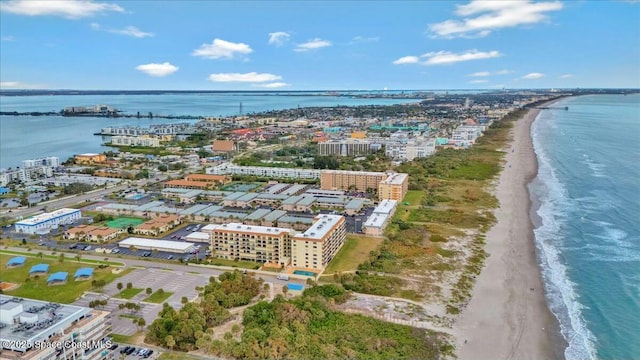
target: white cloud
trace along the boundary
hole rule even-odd
[[[540,73],[539,73],[533,72],[535,73],[530,73],[523,76],[522,79],[530,80],[539,79],[545,76],[544,74]]]
[[[93,30],[100,31],[105,31],[111,33],[129,36],[139,38],[152,37],[156,35],[153,33],[141,31],[141,30],[134,26],[127,26],[122,29],[111,29],[103,28],[100,24],[96,23],[91,23],[90,26]]]
[[[563,5],[560,1],[542,2],[537,3],[527,0],[494,1],[478,0],[473,0],[467,5],[457,5],[456,15],[465,17],[461,20],[449,20],[429,25],[429,29],[434,37],[452,38],[459,37],[475,38],[488,36],[492,31],[499,29],[539,23],[548,19],[545,13],[562,9]]]
[[[418,63],[419,62],[419,58],[416,56],[405,56],[393,61],[394,66],[395,65],[412,64]]]
[[[423,63],[426,65],[440,65],[449,64],[466,61],[494,58],[502,56],[502,54],[498,51],[493,51],[483,52],[475,50],[470,50],[463,53],[456,54],[451,52],[446,51],[432,52],[421,55],[421,58],[426,58],[427,60]]]
[[[60,16],[71,19],[76,19],[86,17],[90,17],[107,12],[124,12],[123,8],[116,4],[112,3],[95,2],[91,0],[12,0],[0,3],[0,11],[21,15],[34,16],[48,15],[55,16]]]
[[[277,75],[266,73],[262,73],[251,72],[247,73],[224,73],[210,74],[208,78],[210,81],[217,82],[254,82],[254,83],[275,81],[283,79],[282,77]]]
[[[296,45],[298,46],[293,50],[299,52],[303,52],[307,51],[331,46],[333,44],[329,41],[318,38],[313,39],[305,43],[304,43]]]
[[[469,83],[474,84],[485,83],[489,82],[488,80],[484,79],[476,79],[478,80],[473,80],[469,81]]]
[[[17,39],[13,36],[2,36],[0,39],[0,41],[5,42],[15,42],[16,40]]]
[[[469,75],[469,76],[476,77],[483,77],[490,76],[491,74],[491,73],[487,71],[484,71],[480,72],[476,72]]]
[[[141,30],[134,26],[128,26],[122,29],[115,29],[109,30],[109,32],[138,38],[151,37],[152,37],[156,34],[153,33],[141,31]]]
[[[258,84],[253,84],[253,86],[265,88],[279,88],[283,87],[290,86],[290,84],[283,82],[272,82],[274,83]]]
[[[485,71],[475,72],[471,74],[469,74],[469,76],[474,77],[484,77],[496,75],[505,75],[511,73],[511,71],[507,70],[501,70],[493,72]]]
[[[192,55],[210,59],[215,59],[224,58],[231,59],[238,55],[245,55],[254,52],[249,45],[242,43],[235,43],[215,38],[211,44],[203,44],[197,49],[193,51]]]
[[[349,43],[349,44],[368,43],[378,42],[379,41],[379,37],[371,37],[355,36]]]
[[[162,63],[152,63],[140,65],[135,68],[135,69],[147,74],[148,75],[156,77],[163,77],[171,74],[177,71],[180,68],[168,62]]]
[[[45,85],[37,84],[32,84],[24,83],[17,81],[8,81],[4,82],[0,82],[0,89],[38,89],[45,88]]]
[[[565,79],[572,78],[573,76],[573,74],[564,74],[560,76],[561,79]]]
[[[278,32],[269,33],[269,37],[268,44],[279,46],[285,45],[283,44],[288,41],[290,37],[290,34],[286,32],[280,32],[282,31]]]

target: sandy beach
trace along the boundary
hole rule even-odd
[[[506,149],[505,165],[500,175],[495,194],[501,206],[494,212],[498,222],[487,234],[486,250],[489,256],[473,290],[472,298],[454,326],[459,359],[536,359],[552,359],[563,358],[563,346],[557,322],[547,307],[534,247],[532,222],[530,216],[531,205],[527,185],[537,173],[537,163],[530,134],[530,127],[540,110],[531,110],[522,118],[514,123],[512,142]]]

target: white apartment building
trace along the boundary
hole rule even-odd
[[[59,226],[59,225],[70,224],[81,218],[81,212],[77,209],[63,208],[58,210],[33,216],[15,223],[15,228],[16,232],[29,234],[46,233],[50,230]]]
[[[385,155],[399,161],[411,161],[417,158],[427,157],[435,153],[435,145],[436,141],[434,137],[427,139],[410,139],[405,142],[387,142],[385,145]]]
[[[112,145],[131,146],[137,146],[156,147],[160,147],[160,141],[158,138],[145,136],[112,136],[111,141]]]
[[[451,142],[460,146],[469,146],[475,143],[476,139],[481,136],[484,129],[484,125],[461,125],[452,132],[451,138]]]
[[[48,166],[34,166],[36,167],[21,168],[10,170],[4,171],[0,173],[0,186],[5,186],[13,181],[18,181],[25,182],[36,178],[40,176],[47,177],[51,177],[53,174],[53,168]]]
[[[317,145],[318,149],[318,154],[321,156],[360,156],[372,153],[375,149],[369,141],[363,140],[346,139],[344,140],[331,140],[323,142],[319,142]]]
[[[390,200],[382,200],[367,219],[363,225],[363,232],[367,235],[378,236],[382,236],[385,229],[389,222],[392,218],[396,210],[398,201],[394,200]]]
[[[269,167],[245,166],[240,166],[227,162],[206,170],[206,174],[227,175],[245,175],[261,177],[276,178],[307,179],[320,179],[321,170],[309,169],[283,168]]]
[[[54,168],[60,166],[60,162],[58,157],[44,157],[46,158],[31,159],[22,161],[22,167],[25,168],[29,168],[43,166],[50,167]]]

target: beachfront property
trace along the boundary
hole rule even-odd
[[[65,225],[70,224],[81,218],[81,211],[77,209],[63,208],[58,210],[33,216],[15,223],[15,231],[19,233],[32,234],[48,233],[52,229],[56,228],[60,225]]]
[[[156,147],[160,147],[160,138],[154,137],[148,135],[132,136],[127,136],[120,135],[116,136],[111,136],[111,144],[118,146],[135,146]]]
[[[228,223],[226,224],[216,225],[212,224],[204,226],[201,231],[210,235],[211,245],[211,251],[214,257],[233,260],[235,259],[273,264],[282,267],[289,265],[291,242],[291,237],[293,230],[284,228],[249,225],[238,223]]]
[[[363,225],[362,228],[364,234],[374,236],[382,236],[385,228],[391,220],[396,210],[398,201],[394,200],[382,200],[367,219]]]
[[[106,338],[111,331],[111,317],[109,312],[72,305],[55,303],[5,295],[0,295],[0,342],[1,358],[8,360],[42,360],[65,359],[87,360],[102,359],[108,354]],[[46,342],[53,344],[69,344],[67,348],[52,346],[37,346]]]
[[[338,215],[323,214],[315,217],[313,225],[303,233],[294,235],[291,242],[291,265],[296,268],[315,269],[322,270],[335,256],[346,240],[346,234],[345,217]]]
[[[379,183],[378,188],[378,198],[381,200],[387,199],[400,201],[404,198],[408,191],[408,186],[409,178],[408,174],[404,173],[391,173],[387,178]]]
[[[60,166],[60,162],[58,157],[46,157],[44,158],[33,159],[23,160],[22,163],[22,167],[25,168],[29,168],[43,166],[48,167],[55,168]]]
[[[311,180],[320,178],[320,170],[312,169],[280,168],[251,166],[240,166],[227,162],[218,165],[212,168],[206,168],[206,174],[227,175],[244,175],[269,178],[307,179]]]
[[[89,165],[99,163],[104,163],[107,159],[106,155],[102,154],[94,153],[84,153],[82,154],[78,154],[74,156],[74,158],[75,164],[84,165]]]
[[[306,232],[297,234],[294,229],[282,227],[262,226],[251,225],[234,222],[220,225],[212,224],[204,226],[200,231],[210,235],[212,256],[224,259],[237,259],[271,264],[280,267],[290,266],[313,269],[323,269],[335,255],[346,239],[345,220],[343,216],[326,214],[312,218],[299,218],[308,220],[309,224],[305,224]],[[276,222],[288,225],[287,216],[279,216]]]
[[[403,142],[394,142],[388,141],[385,145],[385,155],[397,161],[411,161],[417,158],[421,158],[429,156],[435,153],[435,138],[430,138],[426,139],[420,138],[411,138]]]

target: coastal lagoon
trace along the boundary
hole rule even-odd
[[[26,96],[0,96],[0,110],[4,112],[57,112],[67,107],[76,106],[90,106],[102,104],[116,108],[126,114],[147,114],[151,112],[156,115],[229,116],[240,114],[240,103],[244,114],[304,107],[383,105],[420,102],[416,99],[360,98],[301,93],[279,95],[272,93],[220,92],[222,93],[172,93],[149,95],[48,95]],[[102,137],[93,135],[103,127],[133,125],[146,127],[152,124],[159,124],[175,122],[196,122],[196,120],[75,117],[47,116],[0,116],[0,168],[20,166],[22,160],[50,156],[57,156],[63,161],[75,154],[89,152],[101,152],[111,148],[102,147]]]
[[[640,229],[637,224],[640,216],[640,118],[640,95],[598,95],[567,98],[555,103],[554,107],[568,106],[570,110],[545,110],[540,113],[531,130],[539,165],[538,176],[530,185],[532,201],[540,206],[535,210],[537,226],[535,235],[549,307],[559,320],[562,334],[569,344],[565,352],[566,359],[637,359],[640,355]]]

